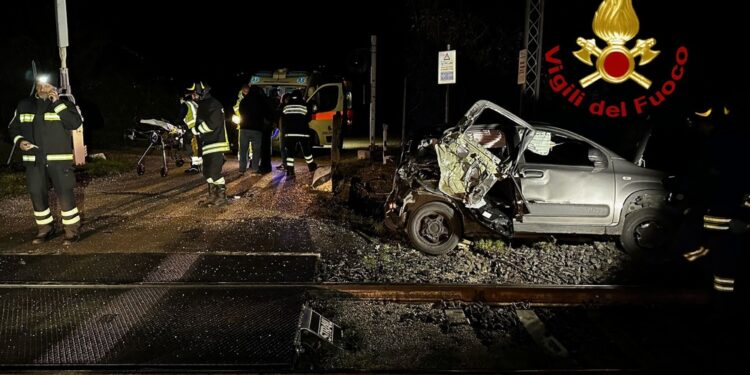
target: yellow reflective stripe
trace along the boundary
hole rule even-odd
[[[45,113],[44,116],[44,120],[49,121],[59,121],[61,120],[59,116],[55,113]]]
[[[714,289],[718,291],[725,292],[733,292],[733,286],[727,286],[716,284],[714,284]]]
[[[718,276],[714,276],[714,281],[715,283],[728,284],[734,284],[736,280],[728,278],[723,278]]]
[[[206,155],[219,152],[226,152],[230,151],[230,148],[228,147],[223,147],[221,148],[217,148],[209,150],[205,150],[204,148],[203,155]]]
[[[706,229],[715,230],[728,230],[729,228],[728,226],[724,226],[708,224],[704,224],[704,228]]]
[[[27,113],[23,113],[19,115],[19,121],[23,123],[26,122],[33,122],[34,116],[36,115]]]
[[[21,139],[23,139],[23,136],[19,135],[15,137],[14,136],[13,142],[14,144],[18,142]]]
[[[61,211],[61,215],[64,216],[71,216],[80,212],[79,211],[76,207],[71,210],[67,211]]]
[[[708,254],[710,250],[704,247],[702,245],[699,249],[689,252],[683,254],[683,255],[687,260],[692,262],[693,261]]]
[[[718,217],[714,216],[704,215],[704,220],[705,222],[718,223],[728,223],[732,220],[729,218]]]
[[[217,142],[219,143],[214,143],[206,145],[203,146],[203,149],[209,149],[225,146],[223,147],[227,147],[230,145],[226,142]]]
[[[213,130],[212,131],[205,122],[203,122],[198,126],[198,130],[202,133],[206,133],[214,131]]]
[[[213,184],[214,180],[213,179],[209,177],[206,181],[210,184]]]
[[[64,104],[60,104],[54,108],[54,112],[57,113],[59,113],[67,108],[68,107]]]
[[[73,160],[73,154],[48,154],[47,156],[47,160],[50,161],[60,161]]]
[[[712,108],[709,108],[707,111],[703,112],[695,112],[695,114],[701,117],[706,117],[710,116],[712,112]]]
[[[225,180],[224,177],[222,177],[219,179],[214,181],[213,183],[217,185],[221,185],[225,184]]]
[[[49,208],[43,211],[34,211],[34,215],[38,217],[45,217],[49,215],[50,215],[51,212]]]
[[[22,158],[23,161],[29,161],[33,162],[36,161],[35,155],[23,155]]]
[[[74,224],[80,221],[80,216],[75,216],[74,218],[68,219],[63,219],[62,222],[63,225],[69,225]]]
[[[39,220],[37,218],[36,223],[39,225],[45,225],[50,223],[54,220],[52,216],[49,217],[45,219]]]

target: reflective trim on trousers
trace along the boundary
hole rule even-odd
[[[39,225],[45,225],[49,224],[53,222],[53,217],[51,216],[47,217],[49,218],[43,219],[37,219],[36,222]]]
[[[729,278],[714,276],[714,290],[722,292],[734,292],[734,287],[735,281],[733,278]]]
[[[71,216],[79,213],[79,211],[76,206],[75,208],[72,209],[68,211],[61,211],[61,215],[64,216]]]
[[[65,225],[71,225],[79,222],[80,221],[80,217],[81,216],[77,215],[76,216],[70,219],[62,219],[62,224]]]

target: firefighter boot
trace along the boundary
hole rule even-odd
[[[212,183],[208,183],[208,196],[207,200],[203,201],[202,204],[203,206],[208,207],[212,205],[216,198],[216,187],[217,186]]]
[[[64,231],[65,233],[63,243],[64,246],[69,246],[73,243],[78,241],[80,238],[79,232],[80,224],[76,222],[76,224],[64,226]]]
[[[308,164],[309,173],[310,172],[314,172],[318,167],[317,165],[314,161]]]
[[[213,206],[218,207],[226,205],[228,203],[226,195],[226,187],[225,183],[220,185],[216,185],[214,189],[215,193],[215,197],[213,201]]]
[[[39,226],[37,235],[33,238],[32,244],[40,244],[45,242],[51,238],[55,233],[55,227],[51,224]]]

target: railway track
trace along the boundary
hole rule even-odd
[[[145,282],[109,284],[42,282],[33,283],[1,283],[0,288],[103,289],[161,288],[188,289],[251,289],[255,288],[272,289],[304,289],[313,296],[332,298],[347,298],[377,300],[408,303],[421,303],[451,300],[499,305],[523,304],[529,306],[618,305],[642,305],[687,304],[694,305],[709,304],[711,295],[708,290],[631,285],[525,285],[451,284],[370,284],[348,283],[256,283],[234,282]]]

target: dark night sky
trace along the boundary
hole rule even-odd
[[[367,73],[357,76],[345,68],[354,50],[368,47],[370,33],[379,35],[379,122],[400,123],[401,85],[404,74],[411,76],[409,121],[434,123],[441,118],[442,88],[435,85],[436,53],[445,43],[434,35],[426,35],[424,30],[446,33],[446,29],[414,29],[414,16],[429,8],[434,16],[442,13],[466,21],[454,23],[464,28],[476,28],[487,49],[452,44],[458,49],[458,81],[452,103],[453,120],[476,99],[489,99],[516,111],[518,104],[518,87],[515,83],[516,60],[522,31],[523,1],[431,1],[417,0],[373,3],[336,1],[306,2],[248,2],[216,0],[195,5],[176,1],[132,1],[124,2],[67,0],[71,44],[69,56],[73,88],[83,106],[98,109],[88,118],[106,124],[112,102],[123,101],[121,112],[138,116],[158,110],[132,97],[154,102],[163,91],[175,98],[179,87],[188,79],[200,78],[212,84],[217,97],[229,107],[238,88],[255,70],[276,68],[309,69],[320,66],[363,82],[367,80]],[[641,23],[639,38],[655,37],[662,55],[642,71],[657,80],[669,68],[677,45],[689,46],[688,80],[681,82],[673,101],[654,112],[654,118],[682,118],[688,102],[711,81],[721,82],[721,91],[746,103],[747,73],[736,52],[743,49],[745,16],[731,0],[692,5],[683,1],[633,1]],[[7,121],[17,100],[27,94],[31,84],[23,79],[31,59],[37,59],[45,69],[58,68],[54,22],[54,0],[9,1],[0,15],[0,77],[6,89],[0,94],[0,120]],[[547,0],[545,31],[545,50],[558,43],[572,52],[577,36],[592,38],[591,19],[601,0]],[[558,97],[545,97],[551,107],[538,117],[549,121],[559,117],[580,124],[576,130],[597,129],[590,132],[606,139],[606,133],[616,134],[632,126],[622,121],[593,119],[562,105]],[[614,94],[627,95],[629,88],[623,84]],[[123,92],[123,87],[131,85],[134,90]],[[465,30],[452,30],[459,36]],[[361,87],[354,95],[361,97]]]

